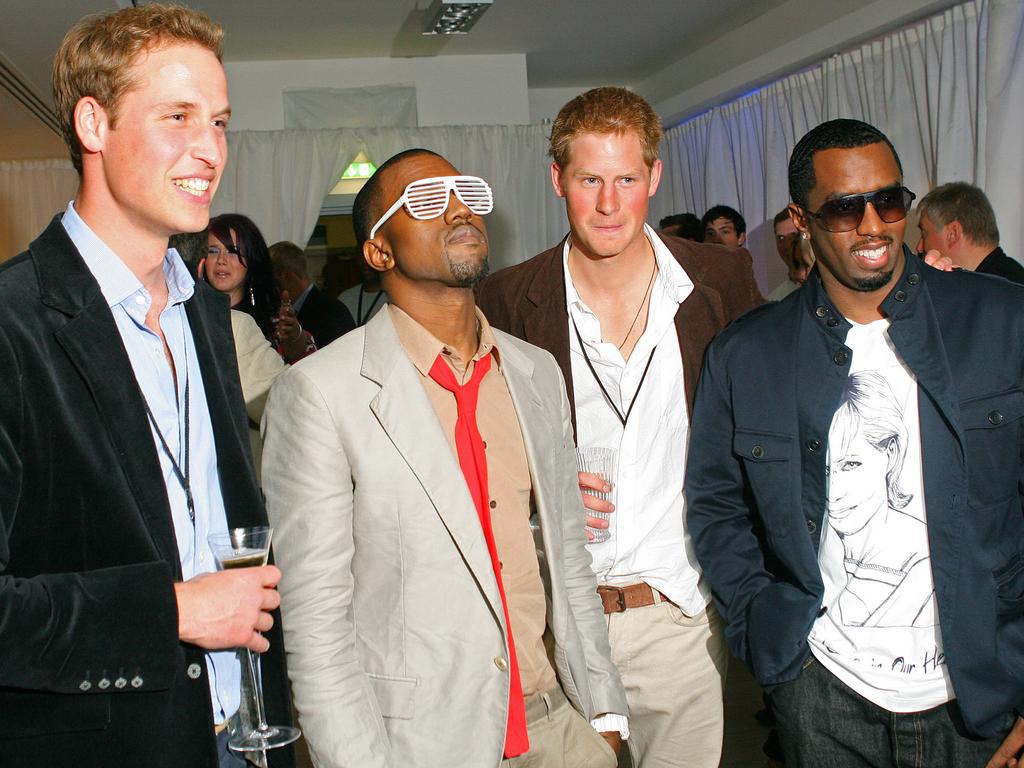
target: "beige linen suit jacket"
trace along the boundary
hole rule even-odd
[[[244,312],[231,310],[232,333],[234,338],[238,371],[250,426],[249,440],[257,473],[257,482],[261,482],[262,439],[256,426],[260,424],[271,385],[278,375],[287,367],[278,353],[265,337],[253,318]]]
[[[387,310],[366,324],[292,367],[273,386],[265,416],[264,483],[282,578],[283,620],[295,701],[315,764],[332,768],[390,766],[493,768],[501,763],[509,688],[504,621],[500,598],[480,523],[458,464],[413,365],[405,355]],[[583,532],[584,513],[577,485],[569,407],[559,369],[548,353],[495,330],[502,368],[522,429],[542,531],[549,624],[554,640],[554,661],[558,678],[572,704],[587,718],[608,711],[626,714],[626,699],[609,651],[606,629]]]

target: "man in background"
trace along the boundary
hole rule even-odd
[[[659,222],[659,232],[664,235],[679,237],[683,239],[699,242],[703,239],[703,230],[700,219],[692,213],[680,213],[661,218]]]
[[[773,223],[777,253],[787,268],[787,279],[781,283],[768,295],[768,299],[774,301],[780,300],[799,287],[805,282],[814,264],[813,250],[808,239],[801,235],[791,218],[787,207],[775,215]]]
[[[571,231],[560,244],[522,264],[500,271],[478,286],[478,303],[493,324],[551,352],[561,368],[570,401],[577,445],[617,450],[617,467],[610,484],[589,472],[579,475],[588,509],[610,515],[611,522],[588,515],[591,528],[611,530],[608,540],[590,545],[608,625],[613,657],[620,670],[629,700],[628,742],[635,766],[717,767],[721,756],[723,725],[722,693],[727,661],[723,629],[684,528],[683,486],[693,394],[705,348],[713,336],[734,318],[761,302],[747,251],[714,248],[676,238],[662,238],[645,223],[650,199],[658,188],[662,167],[658,152],[662,129],[658,116],[644,99],[622,88],[604,87],[586,92],[564,105],[552,127],[550,176],[556,194],[564,198]],[[609,717],[598,728],[626,730],[626,724]],[[613,491],[615,505],[592,494]]]
[[[346,306],[353,318],[357,327],[361,327],[383,307],[387,304],[387,298],[381,287],[379,274],[362,261],[359,265],[360,279],[359,283],[346,289],[339,294],[338,299]]]
[[[1024,266],[1004,253],[999,246],[999,231],[991,204],[982,190],[964,182],[953,182],[937,187],[922,198],[918,205],[920,238],[916,247],[920,254],[933,250],[950,259],[956,266],[980,273],[998,275],[1019,284],[1024,284]]]
[[[311,333],[319,350],[356,326],[352,316],[342,303],[323,294],[309,278],[307,261],[304,251],[293,242],[281,241],[270,246],[269,251],[275,278],[284,298],[285,291],[291,300],[300,326]]]
[[[700,220],[703,231],[703,242],[727,245],[733,247],[743,247],[746,242],[746,222],[738,211],[726,205],[716,205],[709,209]]]

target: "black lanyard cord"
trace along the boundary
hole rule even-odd
[[[377,302],[380,298],[383,291],[378,291],[369,307],[365,316],[363,315],[362,308],[364,289],[361,284],[358,300],[357,309],[357,325],[362,326],[367,320],[372,313]]]
[[[142,399],[148,417],[165,453],[171,464],[172,470],[175,475],[185,494],[190,521],[195,525],[195,507],[190,484],[190,397],[188,372],[186,367],[185,378],[185,397],[184,472],[181,468],[162,433],[156,421],[144,394]]]
[[[623,414],[613,401],[598,375],[587,353],[586,348],[575,320],[570,313],[570,317],[585,361],[594,379],[612,410],[625,428],[632,410],[636,403],[657,349],[657,344],[652,350],[644,369],[627,411]]]

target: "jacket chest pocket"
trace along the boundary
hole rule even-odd
[[[965,435],[967,461],[969,476],[969,498],[971,506],[982,507],[1004,501],[1019,493],[1020,467],[1022,457],[1021,431],[1024,425],[1024,389],[1006,392],[965,401],[960,404],[962,423]]]
[[[792,475],[794,470],[793,453],[796,439],[790,436],[771,433],[736,429],[734,433],[733,452],[740,463],[757,505],[757,510],[762,520],[771,521],[766,527],[773,538],[790,534],[790,521],[797,519],[793,498],[795,490]]]

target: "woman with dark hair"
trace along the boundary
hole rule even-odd
[[[305,356],[316,349],[311,336],[302,330],[287,295],[280,297],[273,274],[267,245],[258,228],[252,220],[242,214],[230,213],[213,217],[209,222],[207,256],[198,272],[217,290],[229,296],[232,308],[250,315],[268,340],[275,344],[285,361],[292,362]]]

